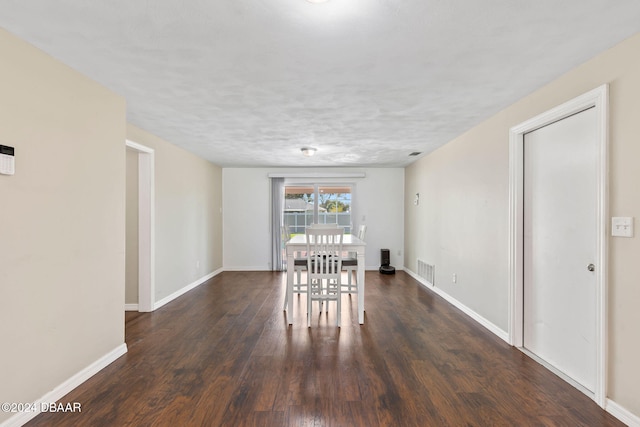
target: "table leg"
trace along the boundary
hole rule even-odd
[[[293,304],[293,287],[295,271],[294,270],[294,253],[287,253],[287,287],[286,291],[287,295],[287,305],[286,307],[288,324],[291,325],[293,318],[293,312],[292,308]]]
[[[358,291],[357,289],[358,301],[358,314],[359,324],[364,324],[364,306],[365,284],[365,259],[364,252],[357,252],[357,283]]]

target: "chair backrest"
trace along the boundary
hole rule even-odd
[[[309,226],[309,227],[315,229],[331,229],[338,228],[338,224],[335,223],[331,224],[332,223],[326,224],[322,224],[314,223]]]
[[[332,227],[334,228],[308,228],[306,232],[307,256],[308,261],[307,268],[308,273],[311,278],[321,276],[325,278],[333,276],[340,276],[342,267],[342,248],[344,228]]]

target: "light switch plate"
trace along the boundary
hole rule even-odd
[[[612,217],[611,230],[611,235],[615,237],[633,237],[633,217]]]

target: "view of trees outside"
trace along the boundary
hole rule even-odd
[[[345,233],[350,233],[351,223],[351,188],[347,186],[319,186],[317,189],[313,186],[304,187],[300,186],[292,187],[287,186],[285,190],[284,217],[284,222],[289,228],[291,234],[302,234],[307,226],[313,223],[316,196],[318,201],[318,223],[334,223],[345,227]]]

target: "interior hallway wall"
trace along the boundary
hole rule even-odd
[[[125,167],[126,107],[124,99],[0,28],[0,144],[15,147],[16,173],[12,176],[0,175],[0,322],[2,329],[0,360],[2,371],[0,382],[0,402],[34,402],[97,360],[124,346]],[[0,423],[15,414],[0,412]]]
[[[436,286],[505,332],[508,327],[508,222],[509,128],[604,84],[609,84],[610,94],[610,215],[640,218],[640,198],[637,188],[640,177],[637,122],[640,115],[640,33],[578,67],[499,113],[407,168],[405,182],[405,266],[412,271],[417,271],[417,258],[436,265]],[[608,326],[608,398],[640,417],[640,342],[637,327],[640,323],[638,278],[640,274],[640,238],[610,238]],[[421,204],[412,206],[413,194],[421,193]],[[457,284],[452,281],[454,272],[457,276]]]
[[[159,301],[206,276],[222,268],[222,169],[215,165],[146,131],[129,124],[127,128],[127,139],[155,150],[155,302]]]

